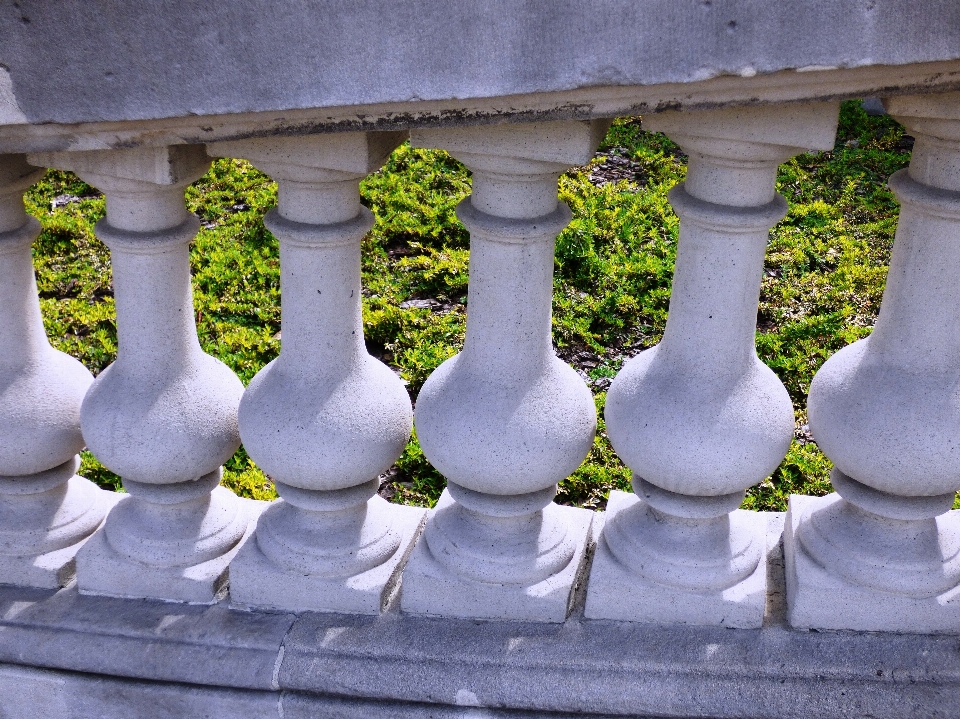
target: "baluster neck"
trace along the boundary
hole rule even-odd
[[[40,232],[39,222],[26,214],[22,192],[42,176],[42,170],[27,164],[23,155],[0,155],[0,306],[7,309],[0,314],[0,373],[12,372],[35,363],[50,350],[42,322],[30,246]]]
[[[950,138],[950,127],[938,124],[931,129],[915,118],[905,117],[904,122],[917,136],[909,167],[893,175],[889,183],[902,206],[881,307],[874,331],[869,340],[872,350],[884,357],[884,361],[909,372],[949,372],[960,363],[960,333],[955,332],[960,320],[960,308],[955,301],[957,269],[960,265],[960,159],[960,136]],[[923,130],[939,132],[943,137],[925,134]],[[939,258],[937,262],[926,261],[930,256]]]

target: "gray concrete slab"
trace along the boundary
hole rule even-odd
[[[146,682],[0,664],[0,719],[276,719],[282,716],[279,712],[280,697],[276,693]]]
[[[575,719],[585,714],[564,714],[487,709],[467,706],[447,706],[400,702],[387,702],[282,692],[227,689],[112,678],[93,675],[0,664],[0,717],[6,719],[169,719]],[[588,715],[593,719],[613,719],[599,715]]]
[[[283,719],[574,719],[613,719],[612,715],[518,711],[467,706],[455,706],[406,702],[367,701],[337,697],[324,697],[285,692],[281,701],[283,709]],[[653,719],[638,716],[634,719]]]
[[[427,0],[397,0],[385,13],[380,3],[294,0],[279,10],[265,0],[244,0],[214,6],[197,0],[140,7],[111,6],[109,13],[94,11],[84,0],[65,0],[54,6],[33,1],[0,5],[0,151],[30,152],[194,143],[316,132],[399,129],[529,120],[584,119],[654,113],[661,110],[821,99],[876,97],[960,89],[960,6],[950,0],[862,2],[704,0],[697,2],[606,0],[598,3],[497,0],[441,6]]]
[[[960,6],[952,0],[857,2],[734,0],[677,3],[673,0],[608,0],[586,3],[576,0],[489,0],[441,5],[431,0],[396,0],[386,12],[380,1],[292,0],[280,8],[267,0],[243,0],[219,5],[193,0],[144,7],[122,3],[99,9],[84,0],[63,0],[55,4],[39,2],[5,3],[0,10],[0,66],[9,70],[9,87],[23,118],[32,123],[68,123],[204,115],[382,103],[410,103],[439,99],[491,97],[592,87],[683,83],[724,75],[755,75],[787,69],[894,65],[960,58]]]
[[[799,632],[777,627],[755,630],[650,625],[581,620],[555,625],[420,618],[386,615],[378,620],[312,615],[301,618],[285,642],[285,656],[278,678],[281,687],[363,697],[375,694],[386,699],[454,704],[468,701],[478,706],[635,715],[792,718],[931,716],[955,717],[960,706],[960,638]]]
[[[0,661],[109,675],[242,688],[271,688],[279,650],[284,636],[296,617],[290,614],[250,613],[230,610],[224,601],[212,606],[80,595],[73,584],[59,593],[0,585]]]

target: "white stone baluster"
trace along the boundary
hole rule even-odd
[[[117,504],[102,527],[76,557],[80,592],[204,603],[214,601],[226,581],[227,566],[261,504],[241,499],[219,485],[223,464],[239,446],[236,412],[244,388],[227,366],[201,351],[195,327],[188,248],[200,225],[196,217],[186,211],[183,194],[185,186],[202,175],[210,163],[201,146],[37,154],[32,160],[74,171],[106,194],[107,216],[96,225],[97,235],[111,250],[119,348],[117,360],[97,377],[83,401],[81,416],[83,435],[90,449],[107,468],[121,476],[128,495]]]
[[[101,523],[115,496],[76,474],[84,443],[80,430],[80,403],[93,378],[82,363],[50,347],[43,327],[30,247],[40,231],[40,223],[25,213],[21,193],[43,175],[43,171],[26,163],[24,155],[1,155],[0,160],[0,583],[53,588],[64,586],[74,576],[76,551]]]
[[[775,470],[790,445],[795,421],[791,401],[779,378],[755,355],[756,314],[769,229],[787,213],[787,203],[774,189],[778,164],[807,148],[832,149],[838,106],[830,103],[653,115],[644,119],[645,128],[664,131],[689,154],[688,179],[670,192],[670,200],[682,223],[667,325],[661,343],[627,362],[608,390],[605,415],[609,437],[618,454],[633,471],[634,494],[611,492],[606,521],[591,571],[585,611],[588,618],[760,627],[766,601],[766,521],[761,514],[738,510],[747,489]]]
[[[405,612],[441,615],[564,621],[591,532],[592,512],[552,504],[558,482],[577,468],[591,446],[597,420],[591,393],[577,373],[554,355],[550,336],[555,236],[570,221],[570,210],[556,198],[559,173],[589,160],[607,124],[574,121],[412,132],[415,145],[447,149],[473,171],[473,194],[459,205],[457,214],[472,234],[467,329],[463,351],[440,366],[422,387],[415,414],[418,437],[426,456],[448,480],[448,487],[431,516],[404,572],[401,606]]]
[[[253,379],[240,405],[240,432],[247,452],[274,481],[281,498],[260,516],[254,540],[246,544],[231,566],[231,599],[236,604],[300,611],[307,610],[378,614],[396,592],[401,567],[419,531],[426,510],[390,504],[377,495],[379,476],[400,456],[412,430],[412,407],[400,378],[365,350],[361,317],[360,242],[375,222],[372,213],[360,205],[359,180],[380,166],[405,133],[347,133],[220,143],[209,147],[212,154],[246,158],[279,182],[279,204],[264,221],[280,242],[282,302],[282,353]]]
[[[893,175],[889,183],[902,207],[880,312],[872,335],[837,352],[821,368],[812,382],[808,402],[809,424],[819,446],[835,465],[831,478],[836,493],[820,498],[791,496],[785,539],[788,617],[794,627],[929,632],[960,630],[960,512],[949,512],[960,484],[960,93],[895,98],[886,102],[888,110],[916,139],[909,168]]]

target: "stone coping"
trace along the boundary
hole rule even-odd
[[[487,0],[441,4],[433,0],[356,1],[288,0],[280,12],[270,0],[247,0],[213,4],[199,0],[152,4],[148,11],[135,4],[114,3],[107,11],[92,10],[88,0],[60,0],[56,3],[8,3],[0,7],[0,152],[13,153],[154,146],[324,132],[368,131],[538,120],[590,119],[732,105],[889,96],[960,89],[960,50],[954,29],[960,25],[960,5],[953,0],[869,0],[844,2],[816,0],[602,0]]]
[[[955,30],[960,24],[960,6],[952,0],[883,0],[879,2],[824,2],[820,0],[699,0],[677,4],[676,0],[606,0],[588,3],[577,0],[487,0],[441,4],[433,0],[393,0],[386,6],[378,1],[290,0],[280,9],[269,0],[216,3],[194,0],[152,4],[147,10],[134,3],[115,3],[96,11],[87,0],[60,0],[56,3],[6,3],[0,11],[0,68],[9,73],[6,89],[16,102],[8,103],[6,116],[34,124],[118,121],[392,103],[409,106],[424,101],[499,97],[610,86],[640,86],[694,82],[721,76],[751,77],[782,71],[891,66],[960,59]]]
[[[65,123],[34,123],[20,111],[17,97],[4,88],[3,58],[0,53],[0,153],[20,153],[196,144],[277,136],[299,136],[314,133],[374,131],[404,131],[415,128],[492,124],[507,122],[578,120],[644,115],[665,110],[710,109],[716,107],[806,101],[829,101],[877,96],[881,97],[960,90],[960,59],[901,65],[869,65],[842,68],[826,67],[801,68],[747,76],[732,74],[653,85],[612,85],[494,96],[327,106],[285,110],[231,111],[210,107],[211,114],[133,119],[104,119]]]
[[[565,624],[429,618],[403,615],[393,607],[380,618],[316,613],[291,614],[242,611],[221,603],[203,606],[80,595],[73,585],[58,592],[0,586],[0,697],[12,696],[14,708],[52,706],[46,717],[109,716],[134,702],[147,702],[157,713],[138,716],[236,716],[425,717],[550,716],[777,717],[957,717],[960,711],[960,636],[798,631],[785,627],[782,595],[781,514],[771,514],[770,597],[765,625],[760,631],[584,620],[581,603]],[[72,693],[81,699],[58,710],[52,697]],[[37,716],[0,708],[3,719]],[[89,712],[69,714],[84,702]]]

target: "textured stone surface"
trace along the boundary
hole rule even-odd
[[[239,497],[238,508],[244,531],[239,541],[227,551],[206,561],[184,566],[152,566],[132,559],[116,551],[110,543],[104,526],[93,534],[76,555],[80,591],[86,594],[98,594],[114,597],[163,599],[168,601],[208,604],[215,603],[226,591],[230,564],[251,537],[259,516],[269,503]],[[133,501],[128,494],[117,503]],[[225,488],[218,488],[216,492],[230,492]]]
[[[563,622],[569,613],[576,589],[582,586],[588,551],[592,549],[599,527],[594,527],[594,512],[570,507],[556,506],[550,508],[561,517],[569,532],[579,540],[568,563],[558,572],[533,583],[482,582],[458,575],[436,560],[425,540],[418,542],[404,571],[401,589],[401,606],[403,612],[439,616],[555,622]],[[446,490],[438,502],[435,511],[451,506],[454,502]]]
[[[666,132],[690,156],[686,181],[670,191],[670,202],[680,218],[680,234],[666,329],[661,342],[626,362],[609,387],[605,408],[606,427],[613,447],[632,471],[637,502],[616,501],[604,526],[601,550],[589,583],[587,617],[720,624],[744,628],[760,626],[763,619],[765,528],[755,515],[737,510],[748,488],[773,472],[786,454],[793,436],[794,414],[790,397],[778,376],[757,357],[755,343],[757,308],[769,229],[787,213],[787,202],[775,190],[778,165],[804,149],[832,148],[839,108],[837,103],[807,103],[770,107],[730,108],[699,112],[665,112],[644,121],[647,129]]]
[[[9,70],[4,119],[66,123],[400,102],[394,113],[431,99],[491,97],[595,87],[689,82],[722,75],[762,74],[784,69],[891,65],[960,58],[955,29],[960,23],[960,7],[951,0],[889,0],[873,3],[826,3],[816,0],[781,3],[757,0],[678,4],[673,0],[608,0],[599,6],[572,0],[489,0],[441,7],[430,0],[402,0],[391,4],[388,19],[379,3],[289,2],[280,10],[265,0],[248,0],[215,6],[193,0],[143,13],[134,6],[116,6],[108,13],[91,13],[85,0],[71,1],[4,5],[0,17],[0,64]]]
[[[4,698],[2,719],[129,719],[134,716],[138,719],[488,719],[575,719],[585,714],[516,711],[418,703],[363,700],[285,692],[248,691],[164,683],[160,684],[0,664],[0,697]],[[600,715],[590,714],[595,719],[606,719]]]
[[[615,716],[629,716],[635,719],[671,716],[692,719],[705,716],[695,710],[683,715],[659,712],[622,714],[515,710],[473,706],[469,693],[463,692],[460,704],[420,703],[351,698],[295,692],[250,691],[128,680],[0,664],[0,695],[5,698],[3,719],[128,719],[132,716],[142,719],[383,719],[576,719],[580,717],[611,719]],[[953,717],[950,693],[908,689],[905,697],[897,697],[881,692],[866,700],[854,693],[849,695],[839,712],[830,700],[817,702],[811,714],[809,704],[802,709],[805,713],[787,712],[774,715],[763,710],[747,715],[760,718],[809,716],[824,717]],[[802,703],[808,698],[799,686],[791,687],[793,700]],[[725,712],[711,715],[721,717],[742,716]]]
[[[284,719],[279,709],[280,698],[272,692],[260,692],[136,681],[0,664],[0,717],[7,719],[135,719]]]
[[[85,446],[80,427],[80,404],[93,379],[88,370],[74,358],[53,349],[45,335],[30,247],[40,232],[40,223],[24,211],[23,192],[42,176],[39,170],[28,164],[24,155],[1,155],[0,160],[0,358],[0,583],[56,588],[65,585],[74,575],[76,552],[81,543],[97,529],[114,500],[89,481],[75,474],[81,464],[77,453]]]
[[[361,205],[359,180],[379,167],[406,135],[402,133],[340,133],[293,138],[270,138],[209,145],[211,154],[245,157],[279,182],[278,206],[265,218],[265,226],[279,239],[282,295],[282,343],[280,356],[258,372],[245,392],[239,408],[240,433],[247,453],[273,481],[281,499],[261,515],[252,543],[233,562],[231,596],[239,604],[295,610],[379,613],[396,591],[400,568],[421,528],[424,511],[390,504],[377,495],[380,477],[400,455],[411,434],[413,414],[410,399],[398,375],[366,351],[362,324],[361,241],[375,222],[372,213]]]
[[[295,619],[294,614],[242,612],[228,608],[226,601],[210,606],[80,595],[74,586],[57,591],[0,586],[0,661],[31,666],[66,669],[94,674],[225,687],[264,689],[273,687],[281,643]]]
[[[951,511],[960,482],[960,332],[960,93],[896,98],[888,102],[888,110],[916,138],[909,167],[894,174],[888,183],[902,206],[879,314],[871,335],[838,351],[820,368],[811,383],[808,402],[809,426],[819,446],[835,465],[830,478],[837,495],[814,501],[794,497],[792,536],[786,547],[791,561],[792,598],[800,604],[790,614],[800,625],[818,628],[881,628],[887,616],[895,627],[921,632],[960,628],[957,604],[960,587],[960,517]],[[903,617],[895,608],[916,610]]]
[[[197,337],[190,270],[189,245],[199,229],[199,220],[185,209],[184,188],[205,173],[211,162],[201,147],[176,146],[33,155],[33,163],[70,169],[106,194],[107,215],[96,224],[96,235],[110,248],[118,342],[117,359],[97,377],[84,396],[80,416],[84,442],[103,465],[121,477],[129,496],[112,509],[95,541],[85,546],[78,560],[78,583],[84,590],[128,596],[148,596],[180,601],[212,601],[220,589],[229,554],[245,536],[252,518],[234,493],[219,487],[223,464],[240,445],[236,411],[245,387],[223,362],[203,352]]]
[[[19,556],[0,556],[0,583],[14,585],[51,589],[63,587],[70,583],[76,576],[76,555],[93,534],[65,547],[37,555]],[[102,518],[122,496],[116,493],[103,491],[84,478],[75,475],[69,482],[80,486],[70,489],[78,489],[88,496],[97,492],[96,501],[91,508]]]
[[[462,351],[441,364],[428,378],[418,395],[415,417],[418,440],[428,460],[449,480],[442,502],[428,518],[419,546],[412,554],[404,580],[409,592],[400,594],[403,611],[439,615],[452,611],[458,616],[563,621],[588,539],[591,517],[551,504],[559,483],[580,465],[591,447],[596,429],[596,411],[592,395],[582,378],[554,353],[551,330],[555,238],[573,215],[558,198],[558,177],[570,167],[588,162],[609,125],[606,121],[536,123],[414,132],[413,145],[446,149],[472,171],[472,194],[458,205],[457,215],[471,233],[467,329]]]
[[[363,614],[379,614],[392,601],[400,587],[400,572],[421,530],[426,510],[418,507],[394,507],[393,525],[399,534],[400,544],[391,556],[376,566],[363,572],[345,577],[320,577],[288,571],[271,563],[259,548],[254,538],[244,544],[230,566],[230,597],[233,604],[239,607],[255,607],[293,611],[330,611]]]
[[[462,705],[448,705],[432,703],[392,702],[347,699],[336,697],[320,697],[299,693],[285,693],[282,699],[283,719],[314,719],[332,717],[339,719],[578,719],[584,717],[591,719],[610,719],[609,715],[531,711],[518,711],[470,706],[472,700],[468,694],[461,695]]]
[[[510,709],[504,717],[589,715],[774,719],[847,719],[853,715],[884,719],[926,717],[954,719],[960,700],[960,636],[792,630],[786,626],[782,596],[783,575],[777,540],[782,515],[768,515],[772,543],[766,620],[763,629],[746,630],[586,620],[576,612],[564,624],[421,617],[390,611],[378,617],[327,613],[290,614],[236,611],[223,602],[210,607],[78,595],[73,587],[58,592],[0,586],[0,662],[83,673],[97,682],[75,689],[91,701],[104,699],[104,717],[127,719],[128,714],[114,714],[116,701],[150,709],[155,696],[180,697],[181,716],[216,717],[216,707],[261,707],[255,697],[250,704],[230,704],[239,695],[219,692],[222,687],[259,690],[284,707],[284,717],[379,717],[466,719],[499,716],[496,708]],[[27,706],[7,703],[22,712],[55,700],[59,684],[30,684],[28,673],[16,669]],[[183,683],[158,695],[156,681]],[[142,680],[112,682],[107,677]]]
[[[278,677],[281,687],[334,693],[347,696],[370,696],[451,704],[626,715],[742,717],[778,719],[843,717],[954,716],[960,697],[960,656],[956,637],[797,632],[774,625],[758,630],[672,626],[573,619],[562,625],[387,616],[375,621],[325,615],[305,615],[285,641],[285,658]]]
[[[934,596],[913,596],[888,592],[857,584],[833,573],[816,562],[797,540],[796,533],[802,522],[809,521],[810,513],[831,502],[844,501],[833,494],[823,498],[792,495],[784,535],[788,613],[790,625],[803,629],[847,629],[863,631],[932,632],[960,633],[960,585]],[[947,525],[955,532],[960,525],[960,511],[954,511],[938,517],[938,523],[948,532]]]
[[[762,621],[767,601],[767,569],[765,557],[748,577],[729,588],[710,591],[691,592],[644,579],[619,562],[601,537],[594,555],[584,615],[590,618],[677,624],[712,625],[741,628],[757,627]],[[638,497],[615,491],[610,496],[607,507],[607,520],[641,501]],[[766,514],[737,510],[738,518],[749,522],[751,531],[762,538],[767,535]]]

